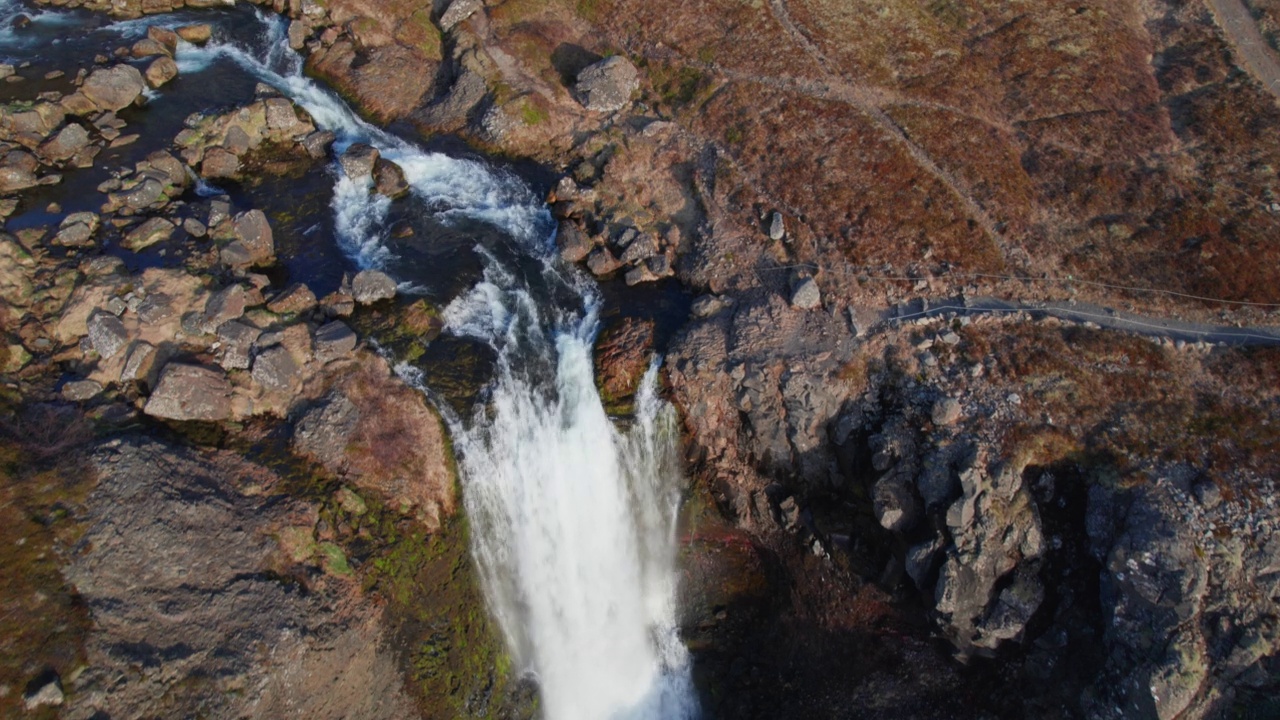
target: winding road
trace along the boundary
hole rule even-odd
[[[1192,343],[1205,343],[1236,346],[1280,346],[1280,327],[1265,326],[1241,327],[1197,323],[1139,315],[1097,305],[1070,301],[1026,302],[987,297],[947,299],[936,304],[921,300],[913,300],[895,308],[879,311],[876,325],[888,326],[915,319],[945,316],[949,314],[962,315],[1011,314],[1025,312],[1034,317],[1051,317],[1080,324],[1092,323],[1098,327]]]

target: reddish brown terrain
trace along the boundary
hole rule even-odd
[[[607,321],[597,344],[598,381],[610,411],[624,413],[654,350],[663,353],[665,391],[681,413],[690,482],[682,529],[682,630],[709,718],[1266,718],[1280,714],[1280,108],[1268,65],[1279,57],[1280,5],[1269,0],[276,0],[273,10],[290,18],[289,43],[370,119],[431,138],[452,133],[495,155],[535,161],[551,182],[561,257],[582,264],[611,288],[661,279],[693,300],[689,316],[664,329],[629,312]],[[15,582],[26,598],[6,605],[13,618],[41,618],[44,640],[14,630],[11,652],[36,659],[0,665],[0,707],[17,712],[20,687],[47,665],[67,668],[136,630],[129,622],[91,628],[82,603],[42,553],[78,548],[79,585],[91,588],[114,558],[102,558],[92,535],[148,519],[103,512],[86,485],[121,493],[111,465],[153,455],[207,454],[216,472],[202,482],[228,498],[219,511],[255,519],[243,530],[258,542],[233,560],[302,588],[277,612],[343,631],[293,639],[279,671],[232,675],[233,690],[256,677],[255,693],[230,705],[200,704],[216,694],[172,677],[160,709],[271,707],[296,674],[341,661],[386,705],[365,705],[359,690],[333,685],[331,716],[388,717],[411,706],[426,717],[523,717],[535,712],[531,689],[512,678],[463,550],[468,527],[457,509],[450,449],[434,411],[380,360],[351,343],[332,358],[310,351],[331,319],[352,315],[352,287],[291,306],[286,291],[264,297],[267,277],[216,273],[213,255],[187,262],[187,270],[133,275],[38,250],[45,235],[0,235],[0,368],[6,372],[1,463],[7,513],[28,517]],[[93,309],[137,287],[172,297],[176,312],[156,334],[132,340],[208,365],[222,363],[226,412],[174,418],[151,404],[163,383],[158,366],[109,391],[110,403],[55,394],[65,372],[101,384],[122,376],[96,346]],[[261,128],[243,153],[215,136],[211,118],[183,151],[204,176],[244,179],[259,169],[309,162],[303,150]],[[186,333],[178,318],[221,308],[210,298],[232,285],[249,298],[230,319],[263,326],[281,368],[227,365],[233,339]],[[174,449],[49,435],[30,408],[66,404],[68,415],[130,430],[142,414],[163,417]],[[361,337],[374,335],[399,352],[406,337],[439,333],[438,316],[408,303],[353,310]],[[83,676],[72,710],[89,716],[86,697],[98,691],[115,717],[152,706],[115,691],[104,671]],[[167,1],[55,2],[133,17],[174,10]],[[342,637],[362,627],[384,640],[377,653],[349,646]],[[211,232],[245,246],[252,239],[227,216]],[[582,80],[607,57],[616,71],[590,93]],[[4,126],[6,152],[45,141]],[[125,674],[137,647],[97,665]],[[216,575],[213,592],[229,596],[238,576]],[[201,527],[212,536],[226,519],[211,512]],[[260,508],[271,487],[289,499]]]

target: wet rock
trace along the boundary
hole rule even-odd
[[[560,249],[560,255],[565,261],[573,263],[581,262],[588,256],[595,245],[575,222],[567,221],[561,221],[557,233],[557,243]]]
[[[221,324],[216,331],[221,344],[219,362],[222,367],[228,370],[249,368],[251,363],[251,355],[254,344],[262,332],[256,328],[235,320]]]
[[[170,239],[175,229],[174,224],[165,218],[153,217],[128,232],[124,237],[121,244],[125,248],[136,252],[155,244]]]
[[[289,23],[287,34],[287,38],[290,48],[296,51],[301,50],[305,47],[307,38],[311,35],[310,27],[305,23],[299,20],[294,20]]]
[[[782,240],[786,234],[784,218],[781,213],[775,211],[772,214],[768,230],[768,234],[771,240],[778,241]]]
[[[595,276],[600,277],[608,275],[620,269],[622,265],[607,248],[600,247],[591,252],[587,260],[587,265],[589,269]]]
[[[147,36],[148,38],[161,44],[169,54],[173,54],[176,50],[180,36],[173,30],[160,26],[153,26],[147,28]]]
[[[293,103],[286,99],[277,97],[267,99],[263,101],[265,108],[265,118],[267,129],[274,134],[287,135],[297,129],[301,124],[294,108]],[[303,129],[310,131],[311,125],[306,125]]]
[[[91,380],[81,380],[66,383],[61,390],[61,396],[66,400],[73,402],[81,402],[89,400],[99,395],[103,390],[103,386],[98,382]]]
[[[253,362],[252,373],[253,380],[266,389],[276,391],[289,391],[300,378],[300,370],[297,363],[287,349],[282,346],[275,346],[262,351]]]
[[[316,297],[307,285],[300,283],[295,283],[279,293],[267,305],[268,310],[277,314],[285,314],[290,313],[295,314],[307,312],[316,306]]]
[[[128,341],[128,333],[122,322],[116,316],[104,311],[96,311],[87,321],[88,338],[93,349],[104,359],[111,358],[123,349]]]
[[[137,163],[136,168],[139,173],[143,173],[160,181],[165,184],[180,188],[186,186],[189,180],[187,167],[170,153],[163,151],[157,151],[147,156],[144,160]]]
[[[68,124],[52,138],[39,147],[41,155],[49,161],[56,162],[63,162],[73,157],[90,143],[90,138],[87,129],[75,122]]]
[[[793,308],[804,310],[811,310],[820,307],[822,302],[820,290],[815,280],[811,277],[801,277],[794,281],[790,301]]]
[[[89,74],[79,91],[99,109],[117,111],[129,106],[143,93],[145,86],[142,73],[132,66],[122,64],[109,68],[96,70]]]
[[[3,165],[0,169],[0,194],[9,194],[30,188],[39,184],[39,180],[35,172],[19,166]]]
[[[208,232],[208,228],[196,218],[186,218],[182,224],[182,229],[191,236],[197,238],[202,238],[206,236]]]
[[[201,366],[170,362],[163,370],[156,388],[144,407],[144,413],[154,417],[183,421],[215,421],[227,419],[231,413],[231,388],[223,371]]]
[[[205,43],[211,38],[212,30],[212,26],[208,24],[194,24],[177,27],[175,32],[181,39],[193,44],[199,45]]]
[[[945,398],[937,401],[934,405],[931,412],[931,419],[935,426],[942,427],[953,425],[961,417],[962,407],[959,401],[953,398]]]
[[[154,177],[146,177],[135,182],[119,192],[111,193],[108,197],[108,206],[112,208],[125,207],[135,210],[141,210],[152,206],[163,201],[166,197],[164,183]]]
[[[234,220],[234,231],[236,240],[241,243],[248,252],[252,264],[266,264],[274,258],[274,243],[272,230],[264,212],[255,209],[238,214]]]
[[[174,60],[166,56],[155,59],[148,67],[145,72],[145,78],[149,86],[153,88],[158,88],[177,77],[179,73],[179,69]]]
[[[632,93],[639,87],[639,74],[633,64],[623,56],[613,56],[591,65],[579,73],[574,89],[575,96],[583,106],[592,111],[601,112],[614,112],[629,104]]]
[[[481,0],[453,0],[442,15],[439,22],[440,29],[444,32],[448,32],[460,23],[482,8]]]
[[[68,215],[60,224],[59,229],[53,240],[55,244],[70,247],[81,247],[93,244],[93,237],[99,226],[99,216],[92,212],[79,212]]]
[[[200,173],[202,177],[209,179],[232,178],[236,177],[240,171],[241,165],[239,157],[235,154],[222,147],[213,147],[206,151],[200,165]]]
[[[207,301],[201,319],[200,328],[203,333],[214,333],[222,324],[243,317],[246,307],[246,293],[243,285],[236,284],[227,287],[211,295]]]
[[[595,351],[596,377],[602,396],[608,402],[615,402],[632,397],[635,393],[644,374],[648,370],[653,353],[655,334],[654,321],[634,318],[626,318],[606,327],[597,340]]]
[[[336,135],[332,132],[327,130],[321,130],[309,134],[302,142],[304,148],[312,158],[319,159],[326,157],[329,148],[336,139]]]
[[[346,356],[354,351],[358,339],[356,335],[345,323],[335,320],[320,327],[316,332],[314,337],[315,355],[322,362],[327,362],[331,360]]]
[[[350,178],[358,181],[371,176],[375,165],[380,156],[379,150],[371,146],[363,143],[357,143],[350,146],[340,157],[340,163],[346,175]]]
[[[143,38],[134,43],[129,53],[135,58],[141,59],[149,57],[160,56],[169,56],[172,52],[159,42],[150,38]]]
[[[360,304],[371,304],[383,300],[393,298],[396,294],[396,282],[386,274],[377,270],[363,270],[356,275],[352,282],[352,294],[355,301]]]
[[[402,169],[399,165],[384,158],[378,157],[375,162],[373,171],[376,191],[380,194],[393,199],[398,198],[406,194],[409,188]]]

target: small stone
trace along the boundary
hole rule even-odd
[[[54,675],[49,681],[33,691],[24,695],[24,706],[27,711],[33,711],[44,706],[59,706],[63,704],[65,696],[58,677]]]
[[[305,47],[307,38],[310,36],[311,30],[307,24],[299,20],[292,20],[288,27],[287,37],[290,48],[296,51],[301,50]]]
[[[176,28],[176,34],[183,40],[190,43],[199,45],[204,43],[211,39],[212,31],[211,24],[200,24],[186,25]]]
[[[224,323],[242,317],[246,307],[246,293],[243,285],[235,284],[221,290],[211,295],[206,303],[200,325],[201,331],[205,333],[214,333]]]
[[[314,339],[316,357],[323,362],[349,355],[355,348],[358,340],[357,336],[345,323],[335,320],[323,325],[316,331]]]
[[[633,64],[622,55],[616,55],[600,61],[586,68],[578,75],[574,88],[574,94],[581,104],[589,110],[599,112],[614,112],[626,106],[630,101],[632,93],[639,87],[639,73]]]
[[[93,237],[99,226],[99,216],[92,212],[80,212],[70,214],[61,222],[58,232],[52,241],[56,244],[69,247],[81,247],[93,244]]]
[[[100,394],[104,390],[101,384],[92,380],[81,380],[66,383],[61,390],[61,394],[64,399],[73,402],[81,402],[89,400]]]
[[[617,271],[622,265],[607,248],[601,247],[591,252],[587,260],[587,265],[590,270],[595,276],[600,277],[605,276]]]
[[[179,35],[174,31],[161,26],[150,26],[147,30],[147,37],[159,43],[171,54],[176,51],[179,39]]]
[[[372,175],[376,162],[380,156],[379,150],[371,146],[363,143],[357,143],[350,146],[340,157],[340,163],[346,175],[353,180],[361,180]]]
[[[215,228],[223,221],[230,218],[231,208],[230,203],[224,200],[214,200],[210,202],[206,225],[211,228]]]
[[[380,157],[375,160],[373,173],[375,181],[375,188],[378,193],[392,199],[398,198],[406,194],[409,188],[403,170],[398,164]]]
[[[153,88],[158,88],[177,77],[179,73],[179,69],[174,60],[166,56],[162,56],[153,61],[147,68],[145,72],[145,77],[148,84]]]
[[[482,8],[481,0],[453,0],[440,18],[439,25],[443,32],[448,32],[460,23]]]
[[[126,234],[122,242],[124,248],[137,252],[158,243],[169,239],[175,229],[173,223],[162,217],[152,217]]]
[[[231,414],[231,389],[223,372],[202,366],[177,363],[171,363],[164,368],[159,382],[154,392],[144,407],[144,413],[156,417],[175,420],[190,420],[215,421],[227,419]]]
[[[291,389],[299,374],[299,367],[287,349],[282,346],[276,346],[262,351],[253,363],[252,374],[253,380],[265,388],[270,390],[285,391]]]
[[[128,340],[128,333],[121,320],[108,312],[96,311],[89,319],[87,325],[89,342],[101,358],[108,359],[112,357],[124,348]]]
[[[565,261],[573,263],[581,262],[589,255],[594,246],[592,242],[577,224],[569,221],[561,221],[557,233],[557,243],[560,249],[560,255]]]
[[[221,147],[214,147],[206,151],[200,165],[200,173],[202,177],[210,179],[233,178],[238,174],[241,166],[239,157],[226,149]]]
[[[156,359],[156,347],[144,341],[137,341],[129,350],[119,379],[123,382],[143,381],[147,383],[151,381]]]
[[[274,258],[274,243],[272,229],[264,213],[260,210],[255,209],[241,213],[234,218],[234,230],[236,239],[247,249],[254,264],[266,264]]]
[[[309,287],[301,283],[296,283],[277,294],[267,305],[267,309],[276,314],[282,314],[291,313],[295,314],[307,312],[316,306],[316,297]]]
[[[66,161],[74,156],[90,143],[90,139],[87,130],[80,124],[71,121],[58,134],[40,146],[40,154],[49,161],[58,162]]]
[[[937,401],[932,408],[931,417],[934,425],[940,427],[953,425],[960,418],[962,409],[960,402],[953,398],[946,398]]]
[[[129,106],[140,96],[145,88],[142,74],[138,69],[123,63],[107,69],[98,69],[89,74],[79,91],[100,109],[117,111]]]
[[[135,181],[120,192],[110,194],[109,199],[109,204],[115,206],[122,206],[137,210],[144,209],[163,201],[165,197],[165,185],[159,180],[152,177],[147,177]]]
[[[386,274],[377,270],[363,270],[356,275],[352,282],[352,292],[354,300],[360,304],[369,304],[392,298],[396,295],[396,282]]]
[[[632,286],[657,280],[658,276],[653,273],[646,265],[642,264],[631,268],[627,271],[624,277],[625,281],[628,286]]]
[[[303,139],[302,144],[304,148],[312,158],[319,159],[326,157],[329,148],[336,139],[336,135],[332,132],[327,130],[313,132]]]
[[[808,310],[818,308],[821,304],[821,294],[816,282],[812,277],[803,277],[798,280],[793,287],[790,303],[796,309]]]
[[[143,38],[134,43],[130,50],[130,54],[135,58],[144,58],[156,56],[168,56],[170,52],[164,45],[150,38]]]
[[[217,332],[221,346],[220,365],[227,370],[238,369],[246,369],[250,367],[251,354],[253,346],[262,333],[256,328],[238,321],[229,321],[218,327]]]
[[[202,238],[206,236],[208,232],[207,227],[196,218],[188,218],[183,221],[182,227],[184,231],[193,237]]]
[[[782,240],[786,234],[784,218],[781,213],[775,211],[772,215],[769,227],[768,233],[771,240],[778,241]]]

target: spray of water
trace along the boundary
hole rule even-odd
[[[656,362],[642,384],[635,421],[623,432],[608,419],[594,384],[591,347],[597,328],[598,299],[593,283],[559,262],[551,251],[554,225],[547,210],[519,178],[479,162],[429,153],[360,120],[340,98],[302,75],[300,58],[286,48],[283,23],[258,15],[265,29],[255,48],[217,40],[202,47],[181,44],[176,58],[182,74],[196,73],[220,58],[231,60],[307,109],[318,125],[336,133],[338,151],[356,142],[370,143],[403,168],[413,196],[446,223],[462,218],[483,221],[501,229],[540,269],[534,282],[480,247],[485,279],[445,309],[447,330],[491,345],[499,359],[485,400],[472,417],[451,422],[463,478],[464,503],[472,523],[473,550],[492,606],[518,664],[538,679],[544,712],[550,720],[688,720],[697,716],[687,653],[678,637],[674,609],[675,520],[680,487],[673,410],[656,396]],[[345,250],[362,266],[395,267],[385,244],[388,201],[335,169],[334,224]]]

